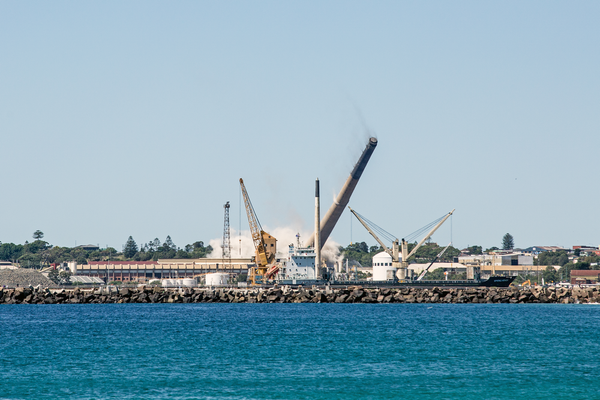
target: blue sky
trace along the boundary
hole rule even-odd
[[[600,2],[510,1],[494,2],[462,1],[333,1],[25,2],[0,2],[0,126],[2,174],[0,241],[23,243],[39,228],[51,244],[66,246],[88,243],[121,248],[130,234],[139,244],[170,235],[179,247],[198,240],[217,242],[223,231],[223,203],[231,201],[231,227],[248,230],[244,213],[240,225],[239,178],[243,178],[264,229],[308,233],[313,225],[314,179],[320,177],[323,209],[329,207],[371,134],[380,142],[350,202],[353,208],[388,231],[402,238],[456,207],[455,216],[433,238],[441,244],[499,246],[504,233],[511,232],[517,246],[600,244],[598,225],[598,160],[600,118]],[[346,210],[330,239],[345,246],[352,240],[376,244]]]

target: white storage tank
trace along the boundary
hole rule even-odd
[[[179,279],[181,288],[182,287],[195,287],[197,286],[197,282],[196,279],[190,278],[182,278],[184,279]]]
[[[395,269],[392,265],[392,257],[384,251],[375,255],[372,260],[373,270],[373,281],[384,281],[388,280],[388,271],[393,271],[395,274]]]
[[[229,274],[223,273],[214,273],[210,274],[206,274],[206,286],[227,286],[229,277]]]
[[[163,279],[161,283],[162,283],[162,287],[168,288],[189,287],[196,287],[197,283],[196,279],[192,278],[181,278],[179,279]]]

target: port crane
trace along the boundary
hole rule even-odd
[[[410,253],[408,251],[408,242],[403,238],[401,244],[396,237],[393,241],[392,249],[389,249],[370,227],[371,225],[388,236],[389,237],[393,236],[382,229],[359,214],[349,206],[348,207],[351,212],[367,230],[380,245],[392,258],[392,266],[396,268],[398,279],[403,283],[406,279],[406,272],[408,268],[408,259],[422,246],[424,242],[432,236],[435,232],[453,213],[455,209],[450,212],[440,219],[424,238],[414,247]],[[402,260],[401,262],[400,259],[400,250],[401,248]]]
[[[252,285],[259,285],[264,283],[275,275],[279,270],[276,265],[272,265],[275,260],[275,248],[272,252],[268,250],[267,244],[264,237],[275,239],[263,230],[257,217],[242,178],[239,180],[244,201],[250,229],[255,249],[255,260],[256,266],[250,268],[248,278]]]
[[[416,280],[418,281],[422,280],[432,265],[438,260],[439,260],[446,251],[451,245],[453,243],[449,243],[434,259],[421,273],[417,278]]]

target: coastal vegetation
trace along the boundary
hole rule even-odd
[[[178,247],[168,235],[163,243],[157,238],[138,247],[134,239],[130,235],[123,247],[123,251],[119,252],[111,247],[90,249],[88,246],[68,247],[54,246],[43,240],[44,234],[38,230],[33,233],[34,241],[30,243],[27,240],[24,244],[6,243],[0,243],[0,260],[10,261],[26,268],[42,268],[54,264],[71,261],[75,261],[79,264],[86,264],[90,261],[140,261],[157,260],[161,258],[201,258],[213,251],[211,245],[205,246],[203,241],[197,241],[182,248]]]

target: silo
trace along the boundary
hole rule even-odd
[[[380,252],[374,256],[372,260],[373,266],[373,281],[384,281],[388,280],[388,271],[395,271],[395,267],[392,266],[392,257],[388,253],[384,252]]]
[[[208,274],[204,277],[206,277],[206,286],[227,286],[229,277],[229,274],[223,273],[211,273],[213,274]]]
[[[196,279],[192,278],[182,278],[184,279],[179,279],[180,283],[179,281],[181,287],[195,287],[197,286],[197,282]]]

